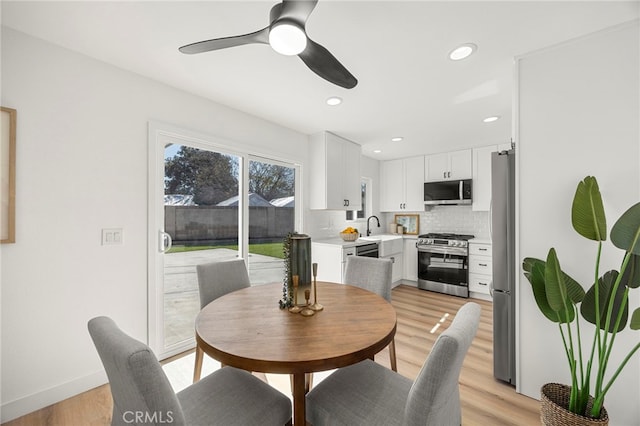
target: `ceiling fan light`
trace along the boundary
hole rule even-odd
[[[278,23],[271,27],[269,34],[269,43],[274,50],[279,53],[288,56],[297,55],[306,49],[307,37],[303,30],[298,26],[289,22],[281,22],[283,23]]]

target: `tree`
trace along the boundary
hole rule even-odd
[[[237,158],[227,155],[185,146],[182,146],[174,157],[165,160],[165,194],[176,194],[193,195],[195,203],[199,205],[214,205],[220,202],[238,194]]]
[[[255,193],[267,200],[271,200],[294,195],[295,171],[293,168],[251,160],[249,168],[249,192]]]

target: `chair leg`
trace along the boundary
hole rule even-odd
[[[195,357],[195,362],[193,379],[193,383],[195,383],[199,381],[201,377],[202,368],[203,364],[204,352],[199,346],[196,346]]]
[[[395,347],[395,339],[392,339],[389,346],[389,350],[390,360],[391,369],[395,372],[397,372],[396,350]]]

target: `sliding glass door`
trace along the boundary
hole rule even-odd
[[[298,214],[296,207],[296,181],[299,168],[289,163],[252,156],[248,153],[233,151],[230,146],[163,130],[150,126],[149,230],[149,344],[161,358],[181,352],[194,346],[194,320],[200,308],[196,266],[208,262],[238,258],[244,258],[247,264],[252,285],[283,281],[282,241],[285,236],[296,229]],[[279,294],[274,296],[274,304],[278,301]]]
[[[296,169],[290,165],[253,157],[249,160],[248,175],[248,217],[249,221],[248,234],[248,248],[249,272],[252,285],[283,281],[284,272],[283,253],[283,241],[287,234],[296,231],[296,199],[295,195],[296,181]]]

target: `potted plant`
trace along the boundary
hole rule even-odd
[[[530,283],[538,308],[545,317],[558,325],[565,351],[571,376],[570,386],[554,384],[556,394],[559,388],[564,386],[567,396],[550,396],[545,394],[551,386],[543,386],[541,418],[544,424],[558,424],[557,419],[552,418],[558,407],[546,410],[544,405],[549,399],[564,409],[584,419],[599,419],[609,421],[603,405],[605,396],[628,362],[640,347],[640,342],[634,346],[618,366],[609,366],[610,356],[618,333],[624,329],[628,323],[632,330],[640,330],[640,308],[636,308],[629,319],[628,292],[640,286],[640,202],[634,205],[621,215],[611,230],[611,242],[624,253],[619,271],[611,270],[602,274],[600,270],[602,243],[607,237],[607,227],[603,203],[596,178],[589,176],[578,184],[572,206],[571,215],[573,228],[583,237],[597,242],[597,252],[594,264],[594,281],[586,293],[582,286],[562,270],[555,248],[551,248],[545,260],[526,257],[523,261],[524,274]],[[595,325],[592,344],[583,349],[578,311],[587,322]],[[573,424],[582,424],[573,420]]]

